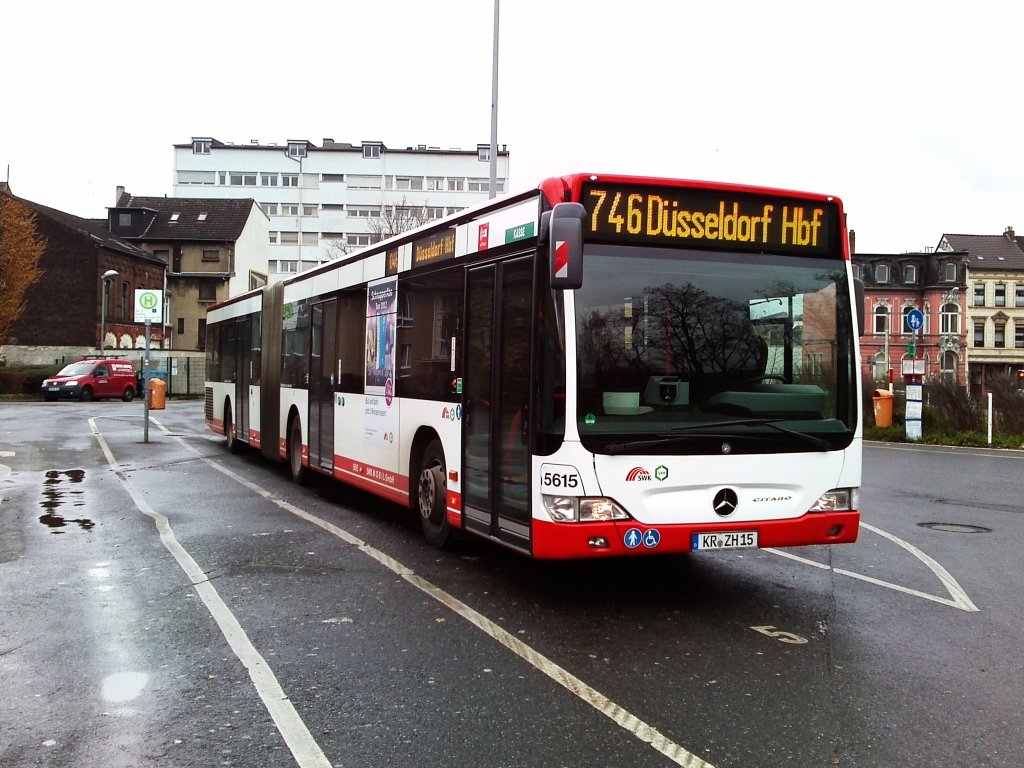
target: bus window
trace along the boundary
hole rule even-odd
[[[208,326],[206,363],[207,369],[206,378],[210,381],[222,381],[220,349],[219,346],[220,331],[221,325],[212,325]]]
[[[364,357],[365,349],[366,291],[361,287],[355,290],[346,291],[339,298],[338,323],[338,360],[337,364],[339,373],[337,391],[356,394],[363,394],[365,371]]]
[[[283,317],[282,369],[281,384],[286,387],[303,388],[308,387],[308,366],[307,357],[309,341],[310,322],[308,301],[305,300],[284,305]]]
[[[261,329],[261,319],[259,315],[255,315],[252,319],[250,326],[251,330],[250,336],[251,366],[251,384],[259,386],[261,382],[261,358],[262,354]]]
[[[225,324],[219,338],[221,351],[221,372],[224,381],[233,382],[237,380],[237,343],[238,325],[237,321],[233,320]]]
[[[401,281],[398,295],[399,313],[396,362],[398,377],[396,393],[400,397],[423,398],[453,401],[460,399],[451,382],[460,375],[461,365],[451,360],[452,350],[462,348],[459,325],[464,303],[464,271],[459,268]]]
[[[540,305],[536,326],[536,369],[538,373],[535,378],[537,412],[539,421],[537,433],[539,438],[536,453],[550,455],[561,445],[565,430],[566,365],[564,328],[565,324],[562,292],[550,290],[547,286],[542,286],[540,293]],[[539,274],[541,281],[546,282],[546,273],[542,269]]]

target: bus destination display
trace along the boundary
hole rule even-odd
[[[584,187],[582,200],[587,212],[584,228],[585,235],[594,239],[635,242],[663,245],[701,245],[722,249],[770,251],[789,253],[820,254],[838,248],[838,208],[835,204],[797,198],[785,198],[747,193],[677,187],[657,187],[616,184],[591,184]]]

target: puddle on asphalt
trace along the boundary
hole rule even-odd
[[[42,493],[43,499],[39,506],[45,511],[38,521],[49,528],[53,534],[63,534],[66,527],[73,525],[85,530],[93,528],[96,524],[91,520],[83,517],[71,518],[61,513],[60,508],[68,504],[72,507],[84,506],[83,490],[73,487],[84,482],[85,471],[80,468],[70,470],[50,470],[45,473]]]
[[[105,678],[102,683],[102,696],[105,701],[119,703],[129,701],[139,696],[148,683],[148,675],[144,673],[130,672],[122,672],[113,674]]]

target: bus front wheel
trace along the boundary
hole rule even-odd
[[[432,440],[426,447],[421,461],[417,484],[417,507],[424,536],[435,547],[442,548],[449,542],[452,532],[447,516],[447,496],[444,454],[440,441]]]
[[[297,416],[290,423],[288,435],[288,455],[291,477],[296,484],[304,485],[308,482],[309,476],[308,468],[303,465],[302,456],[302,437],[300,420]]]

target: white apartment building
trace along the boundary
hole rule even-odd
[[[267,269],[271,281],[351,252],[393,232],[395,222],[438,218],[489,199],[490,144],[478,144],[473,150],[445,149],[423,145],[395,150],[376,140],[355,145],[324,138],[321,147],[306,140],[290,140],[282,144],[237,144],[221,142],[211,137],[193,137],[190,143],[174,145],[174,196],[190,198],[253,198],[270,218]],[[509,154],[503,145],[497,153],[496,194],[507,191]],[[397,226],[398,232],[410,228],[407,224]]]

